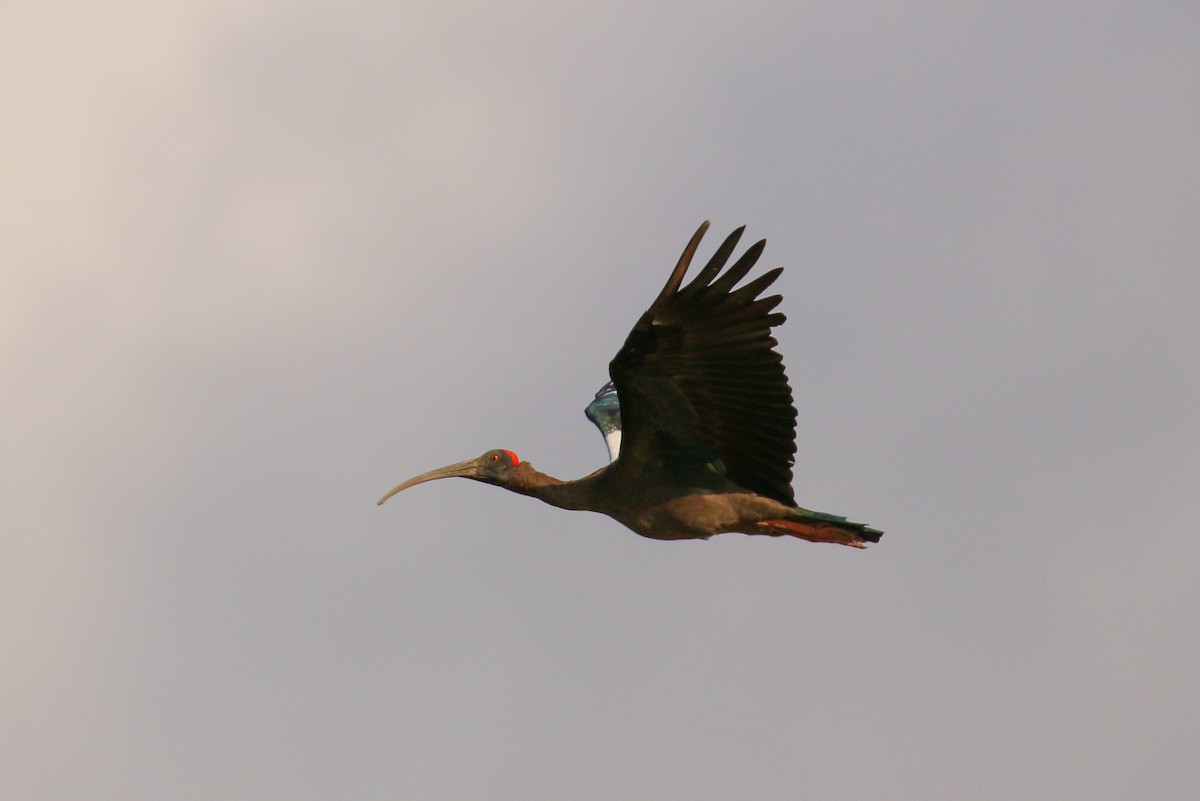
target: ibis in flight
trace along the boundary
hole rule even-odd
[[[776,309],[782,296],[759,297],[779,276],[783,268],[772,269],[737,287],[755,265],[766,243],[759,240],[726,269],[744,228],[730,234],[699,273],[685,287],[684,278],[709,223],[705,221],[693,235],[661,292],[635,325],[609,366],[610,380],[585,411],[604,436],[611,463],[583,478],[564,481],[541,472],[508,449],[490,450],[479,457],[417,475],[392,489],[378,503],[414,485],[455,476],[491,484],[570,510],[586,510],[606,514],[644,537],[664,540],[703,539],[725,532],[793,537],[861,548],[880,539],[881,531],[839,516],[798,507],[791,487],[797,413],[772,328],[786,320]]]

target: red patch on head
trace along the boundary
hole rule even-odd
[[[512,461],[513,466],[516,466],[520,464],[520,460],[518,456],[514,452],[510,450],[504,450],[503,452],[507,453],[510,457]]]

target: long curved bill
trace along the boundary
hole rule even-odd
[[[479,472],[479,463],[478,458],[457,463],[423,473],[412,478],[396,486],[377,501],[377,505],[381,505],[393,496],[410,487],[433,480],[454,477],[475,478]]]

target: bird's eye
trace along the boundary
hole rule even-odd
[[[495,462],[499,461],[499,457],[498,454],[492,454],[490,458],[490,461]]]

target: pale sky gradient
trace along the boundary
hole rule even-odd
[[[0,39],[0,381],[0,798],[108,801],[313,799],[846,799],[1115,801],[1194,798],[1200,785],[1200,536],[1200,7],[1193,3],[291,3],[30,3],[5,11]],[[714,221],[702,258],[737,224],[768,240],[764,266],[784,265],[781,344],[800,410],[797,498],[804,505],[872,523],[888,533],[868,551],[731,534],[701,543],[646,541],[599,515],[571,514],[464,480],[419,487],[378,509],[374,499],[409,475],[503,446],[557,475],[575,478],[605,463],[604,443],[582,414],[619,346],[701,219]]]

